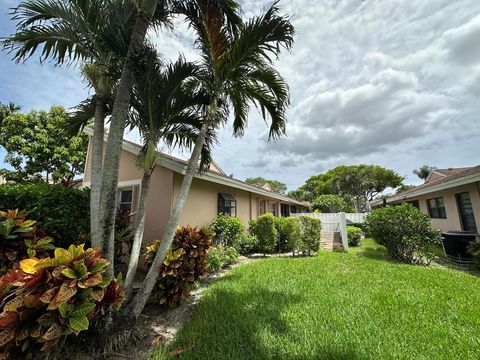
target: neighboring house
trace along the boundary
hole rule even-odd
[[[443,231],[467,231],[477,233],[480,229],[480,165],[475,167],[463,168],[436,169],[431,171],[424,184],[415,187],[385,199],[387,204],[393,204],[409,203],[429,214],[433,227],[437,228]],[[376,200],[373,205],[375,208],[381,206],[383,200]]]
[[[196,175],[193,181],[181,219],[180,225],[207,226],[217,214],[222,213],[239,217],[244,224],[248,226],[248,221],[254,219],[265,213],[270,212],[277,216],[288,216],[292,213],[307,211],[308,204],[291,199],[263,188],[253,186],[227,175],[216,163],[212,163],[208,172]],[[162,153],[151,177],[150,191],[147,209],[144,238],[146,242],[161,238],[169,218],[186,169],[187,162]],[[143,170],[137,166],[137,156],[141,148],[140,145],[124,140],[120,162],[117,202],[119,208],[135,211],[141,190],[141,182]],[[90,186],[90,173],[91,147],[89,143],[83,184],[84,188]],[[86,129],[87,134],[91,135],[91,129]]]

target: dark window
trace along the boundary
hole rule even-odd
[[[445,219],[447,218],[444,203],[443,197],[437,197],[439,198],[428,199],[427,201],[429,212],[430,218],[440,218]]]
[[[262,215],[265,214],[266,210],[266,200],[261,199],[260,201],[259,199],[259,202],[258,215]]]
[[[418,209],[420,209],[419,202],[418,200],[415,200],[407,202],[409,204],[417,208]]]
[[[275,216],[277,216],[277,204],[275,203],[271,203],[270,206],[270,212]]]
[[[287,204],[281,204],[281,215],[282,217],[286,217],[290,216],[290,212],[289,205]]]
[[[236,201],[234,197],[228,194],[225,194],[221,193],[219,194],[218,195],[218,214],[222,214],[227,215],[234,217],[236,217],[237,212],[236,207]]]
[[[290,208],[290,212],[293,213],[297,213],[297,206],[293,205],[291,205]]]
[[[469,193],[467,191],[462,193],[456,194],[458,208],[459,208],[460,217],[463,231],[467,231],[475,233],[477,232],[477,229],[475,219],[474,212]]]
[[[121,210],[132,211],[133,195],[133,189],[131,188],[127,188],[125,189],[121,189],[119,190],[118,199],[118,206]]]

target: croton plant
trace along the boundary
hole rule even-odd
[[[26,352],[31,353],[40,350],[45,352],[51,350],[61,338],[71,334],[77,334],[88,329],[91,320],[106,313],[111,308],[118,309],[124,300],[124,289],[120,286],[121,279],[112,279],[103,275],[109,262],[101,257],[100,250],[91,248],[84,250],[84,245],[72,245],[67,249],[55,248],[53,256],[43,258],[33,257],[21,260],[17,269],[10,269],[7,274],[0,278],[0,349],[0,360]]]
[[[212,243],[214,233],[207,228],[194,228],[187,226],[177,228],[174,240],[159,271],[160,275],[157,284],[157,291],[153,294],[158,297],[159,304],[165,304],[171,307],[178,305],[184,298],[188,296],[194,284],[200,277],[206,273],[206,262],[208,251]],[[156,240],[149,246],[147,246],[145,257],[147,264],[152,261],[160,244],[160,240]]]

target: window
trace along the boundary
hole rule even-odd
[[[412,201],[408,201],[407,204],[409,204],[417,208],[418,209],[420,209],[419,202],[418,200],[414,200]]]
[[[293,205],[290,205],[290,212],[293,213],[297,213],[297,206]]]
[[[437,197],[439,198],[428,199],[427,201],[430,217],[431,218],[440,218],[445,219],[447,218],[444,203],[443,197]]]
[[[234,217],[237,216],[236,207],[236,201],[234,197],[228,194],[224,194],[220,193],[218,195],[218,214],[222,214],[227,215]]]
[[[464,231],[469,231],[467,232],[477,233],[477,228],[474,214],[474,210],[471,201],[470,196],[468,192],[464,192],[456,194],[457,202],[463,232]]]
[[[287,204],[281,204],[281,215],[282,217],[286,217],[290,216],[290,212],[289,205]]]
[[[275,216],[277,216],[277,204],[275,203],[271,203],[270,206],[270,212]]]
[[[258,215],[262,215],[265,214],[266,210],[266,200],[262,199],[260,200],[259,201],[259,205],[258,210],[259,208]]]
[[[133,197],[133,188],[124,188],[118,190],[118,198],[117,196],[118,204],[118,208],[121,210],[132,211]]]

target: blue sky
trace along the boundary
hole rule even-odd
[[[480,120],[480,45],[480,2],[476,0],[418,0],[414,2],[399,0],[329,0],[318,2],[303,0],[280,0],[281,12],[291,15],[297,31],[295,46],[292,52],[283,54],[275,65],[286,78],[290,87],[292,104],[288,112],[287,138],[274,142],[266,141],[267,128],[253,108],[244,138],[232,138],[230,124],[220,131],[221,144],[215,149],[215,159],[226,172],[240,178],[262,176],[284,181],[292,190],[302,184],[308,176],[322,172],[340,164],[373,163],[389,167],[406,176],[408,183],[419,183],[412,170],[426,163],[439,168],[480,165]],[[25,109],[46,109],[55,104],[71,107],[88,96],[88,91],[75,68],[57,68],[48,63],[40,64],[37,57],[33,57],[24,64],[14,64],[9,54],[0,52],[0,102],[14,101]],[[199,59],[193,46],[194,34],[178,19],[175,33],[149,34],[163,58],[175,60],[181,52],[189,60]],[[6,0],[0,4],[0,37],[11,34],[15,28],[6,13],[17,1]],[[267,1],[244,0],[242,4],[245,18],[257,14],[271,2]],[[135,134],[126,134],[131,140],[139,140]]]

